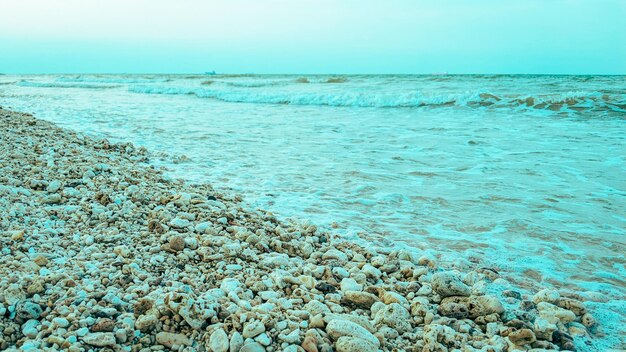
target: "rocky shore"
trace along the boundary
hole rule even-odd
[[[530,295],[517,290],[495,290],[507,281],[491,268],[477,268],[463,272],[440,268],[434,258],[408,250],[374,244],[365,246],[317,229],[314,224],[279,221],[272,214],[244,208],[236,195],[218,193],[208,185],[172,180],[149,163],[150,153],[131,144],[115,144],[87,137],[24,114],[0,110],[0,350],[137,351],[337,351],[443,351],[588,350],[578,343],[591,340],[597,322],[577,296],[568,297],[548,288]]]

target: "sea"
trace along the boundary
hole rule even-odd
[[[626,76],[492,75],[217,75],[118,75],[66,74],[58,75],[0,75],[0,106],[25,112],[87,134],[113,141],[130,141],[161,154],[153,163],[168,170],[169,175],[195,182],[209,182],[218,190],[239,193],[249,207],[265,209],[282,218],[306,219],[346,237],[381,238],[436,258],[452,267],[488,266],[522,288],[554,287],[575,292],[587,300],[601,323],[602,346],[626,346],[626,131]]]

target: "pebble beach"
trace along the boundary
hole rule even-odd
[[[533,292],[516,288],[494,268],[478,266],[464,270],[443,266],[432,255],[373,240],[353,241],[321,229],[311,222],[280,220],[270,212],[245,208],[240,196],[215,190],[208,184],[198,184],[170,178],[151,163],[152,152],[129,143],[114,143],[68,130],[26,114],[0,109],[0,350],[135,351],[213,351],[217,352],[290,351],[535,351],[552,350],[589,351],[601,328],[580,294],[548,288]]]

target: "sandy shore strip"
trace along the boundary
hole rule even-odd
[[[387,245],[363,245],[317,229],[314,224],[279,221],[269,213],[244,209],[237,195],[217,193],[209,184],[188,184],[180,180],[172,180],[149,163],[151,155],[145,148],[90,138],[28,115],[0,109],[0,350],[215,351],[438,351],[589,350],[597,323],[578,296],[571,298],[549,288],[530,295],[519,289],[500,290],[508,280],[487,267],[464,272],[441,269],[432,257]]]

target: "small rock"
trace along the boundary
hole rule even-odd
[[[552,339],[553,343],[554,343],[562,349],[560,350],[567,350],[571,351],[575,350],[574,342],[572,337],[566,333],[558,330],[553,333]]]
[[[134,314],[137,316],[145,314],[153,307],[154,303],[154,301],[150,299],[146,298],[142,298],[133,304],[134,312]]]
[[[340,284],[340,288],[342,292],[351,291],[362,291],[363,289],[363,285],[358,284],[355,279],[349,278],[343,278]]]
[[[306,336],[301,345],[302,348],[307,352],[318,352],[316,338],[312,336]]]
[[[272,341],[270,337],[265,333],[261,333],[261,334],[255,337],[254,340],[264,346],[268,346],[270,345]]]
[[[242,286],[241,281],[240,283],[237,279],[231,278],[227,278],[222,281],[222,282],[220,286],[220,289],[224,291],[226,293],[235,292],[238,288]]]
[[[255,320],[245,325],[242,334],[244,338],[252,338],[264,332],[265,332],[265,327],[263,323],[257,320]]]
[[[398,303],[404,306],[408,306],[409,304],[408,300],[403,296],[396,292],[386,291],[381,298],[381,299],[385,304]]]
[[[127,329],[119,329],[115,330],[114,334],[116,338],[116,342],[119,343],[124,343],[126,342],[128,338],[128,334],[126,330]]]
[[[81,339],[88,344],[94,346],[102,347],[107,346],[112,346],[116,344],[116,340],[114,334],[109,332],[98,332],[94,333],[90,333],[86,335]]]
[[[207,233],[209,229],[213,228],[212,227],[212,223],[210,222],[203,222],[196,224],[196,226],[194,228],[195,232],[200,233]]]
[[[318,290],[325,293],[332,293],[336,292],[336,288],[332,285],[331,285],[326,282],[321,282],[317,284],[316,283],[315,288]]]
[[[444,299],[440,304],[438,308],[438,312],[442,315],[448,317],[458,319],[464,319],[469,317],[469,311],[468,302],[464,301],[450,300]]]
[[[339,319],[334,319],[329,322],[326,326],[326,331],[334,340],[338,340],[340,337],[345,336],[362,339],[371,343],[378,347],[380,344],[379,340],[367,330],[363,327],[353,322],[347,320]]]
[[[311,289],[316,288],[314,287],[318,284],[317,283],[316,279],[309,275],[302,275],[298,278],[306,288]]]
[[[342,299],[342,303],[365,309],[369,309],[375,302],[379,301],[378,297],[372,294],[367,292],[357,291],[347,291]]]
[[[335,249],[330,249],[322,255],[322,259],[327,260],[336,260],[342,262],[346,262],[348,259],[347,255],[339,250]]]
[[[229,348],[229,341],[228,337],[226,333],[223,329],[218,329],[211,334],[209,344],[210,349],[214,352],[227,352]]]
[[[44,340],[49,344],[55,344],[59,346],[60,346],[64,345],[65,341],[61,336],[52,335],[48,337]]]
[[[333,267],[332,270],[333,275],[338,278],[341,279],[347,278],[349,275],[349,273],[345,268],[337,266],[338,267]]]
[[[42,309],[40,305],[30,301],[26,301],[17,305],[16,312],[18,317],[25,320],[34,319],[38,319],[42,313]]]
[[[58,327],[65,328],[69,326],[70,325],[69,321],[65,318],[59,317],[57,317],[52,320],[52,321],[54,325]]]
[[[461,319],[467,317],[474,319],[480,316],[484,316],[492,314],[500,314],[504,313],[504,308],[499,300],[495,296],[486,295],[482,296],[472,296],[468,297],[454,296],[444,298],[441,302],[438,309],[439,313],[445,316]]]
[[[138,317],[134,324],[135,328],[141,331],[142,332],[147,332],[157,325],[158,319],[155,314],[148,314],[146,315],[142,315]]]
[[[369,264],[365,264],[361,269],[361,273],[365,275],[366,275],[366,277],[375,281],[377,281],[382,276],[382,272],[377,268]]]
[[[320,313],[311,317],[310,322],[310,327],[313,328],[324,328],[325,324],[323,314]]]
[[[537,309],[540,316],[546,319],[552,323],[559,321],[564,324],[570,323],[576,319],[576,315],[572,312],[566,309],[561,308],[547,302],[543,301],[537,304]]]
[[[281,253],[273,253],[266,255],[261,262],[263,266],[279,268],[287,267],[289,264],[289,256],[285,254]]]
[[[50,193],[54,193],[58,191],[61,187],[61,182],[57,180],[50,182],[45,190]]]
[[[42,255],[37,255],[33,260],[36,264],[42,267],[47,265],[49,262],[49,261],[46,256]]]
[[[408,332],[412,329],[410,324],[411,318],[410,314],[407,309],[406,309],[397,303],[393,303],[385,306],[381,309],[375,314],[374,319],[375,324],[378,325],[383,324],[395,329],[400,333]]]
[[[167,230],[166,229],[162,224],[155,220],[151,220],[148,224],[148,231],[152,233],[156,233],[161,234],[165,232]]]
[[[28,286],[27,290],[28,294],[32,296],[32,295],[45,292],[44,283],[42,280],[37,280],[32,283],[32,284]],[[2,315],[1,313],[0,316]]]
[[[443,298],[453,296],[469,296],[471,293],[471,289],[461,281],[457,274],[453,272],[441,272],[433,275],[431,281],[431,285],[434,291],[438,294]]]
[[[24,231],[22,230],[18,230],[20,231],[14,231],[10,232],[11,234],[11,240],[14,241],[23,241],[24,239]]]
[[[181,236],[174,236],[169,239],[169,246],[171,250],[179,252],[180,251],[184,250],[185,246],[185,241],[183,237]]]
[[[292,344],[300,343],[300,331],[301,330],[297,329],[287,334],[283,334],[279,335],[279,339],[285,342]]]
[[[181,218],[175,218],[170,221],[169,225],[174,228],[181,229],[188,227],[191,223],[189,220]]]
[[[545,340],[551,341],[553,332],[557,330],[556,324],[549,321],[541,317],[537,317],[534,322],[533,329],[537,338]]]
[[[185,245],[186,247],[191,249],[194,250],[198,248],[198,242],[196,238],[192,237],[187,237],[184,239]]]
[[[544,289],[536,293],[533,297],[533,302],[537,304],[541,302],[556,303],[560,300],[560,295],[558,291],[549,289]]]
[[[568,332],[573,336],[586,336],[588,335],[588,331],[586,327],[582,324],[574,322],[569,324],[568,328]]]
[[[156,336],[157,343],[165,346],[171,348],[174,346],[189,346],[193,343],[188,337],[182,334],[177,333],[163,332],[159,332]]]
[[[265,352],[265,348],[260,344],[256,342],[252,342],[244,345],[239,351],[240,352]]]
[[[378,351],[378,347],[374,344],[364,339],[347,336],[342,336],[336,341],[335,346],[337,352],[356,352],[354,351],[363,352],[374,352]]]
[[[62,198],[60,194],[56,193],[45,196],[43,199],[43,203],[48,204],[57,204],[61,202]]]
[[[596,324],[596,320],[595,319],[590,313],[585,313],[581,318],[581,322],[584,326],[588,328],[592,327]]]
[[[511,332],[508,336],[509,340],[514,344],[519,346],[523,346],[532,343],[536,341],[535,335],[532,330],[526,328]]]
[[[111,332],[114,330],[115,326],[115,322],[111,319],[107,318],[103,318],[98,321],[91,327],[91,331],[94,332]]]
[[[229,352],[239,352],[242,347],[244,343],[244,340],[242,336],[239,332],[235,331],[232,335],[230,339],[229,347]]]
[[[89,333],[89,329],[87,327],[83,327],[76,330],[76,334],[78,337],[82,337],[88,334]]]
[[[40,324],[39,320],[31,319],[22,325],[22,333],[27,337],[31,339],[33,339],[37,336],[38,332],[39,332],[37,328]]]
[[[508,297],[513,298],[517,300],[521,300],[522,298],[522,296],[520,292],[512,290],[506,290],[502,292],[502,294],[504,297]]]
[[[557,303],[557,306],[567,310],[572,311],[575,315],[580,316],[584,315],[587,311],[586,308],[583,303],[577,300],[569,298],[560,298]]]

